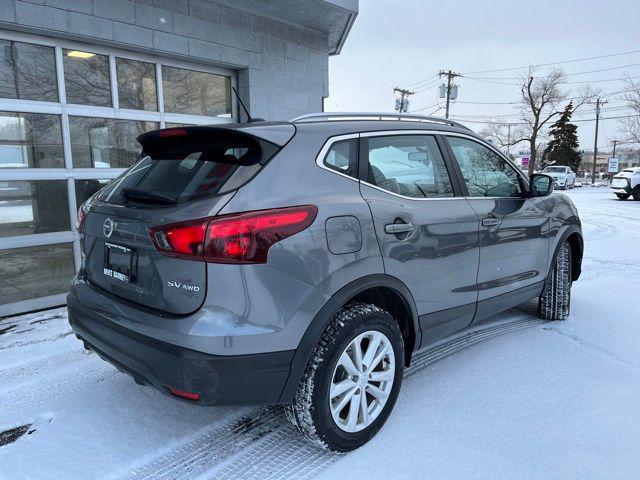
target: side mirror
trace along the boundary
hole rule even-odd
[[[535,197],[541,197],[550,195],[553,191],[554,185],[554,179],[550,175],[544,174],[533,174],[530,178],[530,196]]]

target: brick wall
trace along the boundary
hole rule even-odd
[[[272,120],[287,119],[300,114],[322,110],[322,98],[328,95],[328,40],[326,35],[231,8],[206,0],[0,0],[0,27],[84,41],[207,63],[221,64],[238,70],[239,87],[241,95],[250,108],[252,115]]]

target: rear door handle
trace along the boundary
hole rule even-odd
[[[501,224],[501,220],[500,218],[492,217],[482,218],[482,225],[485,226],[496,226]]]
[[[411,223],[394,223],[385,225],[385,232],[389,234],[398,234],[410,232],[415,230],[415,225]]]

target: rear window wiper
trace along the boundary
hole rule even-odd
[[[139,203],[153,203],[165,205],[172,205],[177,203],[176,199],[157,193],[145,190],[133,188],[124,188],[122,191],[122,196],[125,203],[129,200]]]

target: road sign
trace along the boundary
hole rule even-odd
[[[617,173],[619,168],[619,163],[618,158],[612,157],[611,156],[608,160],[608,170],[606,170],[610,173]]]

